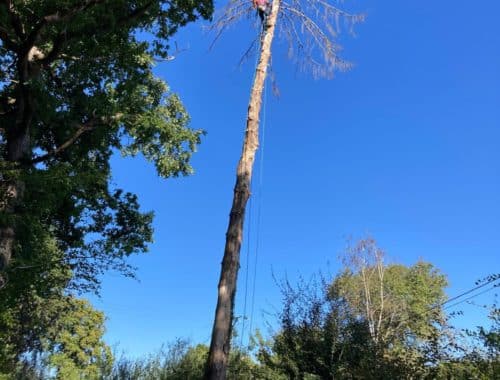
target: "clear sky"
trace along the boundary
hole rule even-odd
[[[392,260],[409,265],[419,259],[430,261],[448,275],[450,297],[470,288],[478,278],[500,270],[500,30],[498,1],[399,1],[347,0],[340,4],[348,10],[367,12],[367,21],[355,29],[356,37],[342,32],[343,56],[356,65],[350,72],[338,74],[334,80],[317,80],[296,71],[279,42],[275,44],[273,65],[281,95],[276,99],[267,90],[264,155],[261,193],[256,186],[252,203],[251,258],[259,237],[254,327],[263,327],[264,320],[273,321],[266,313],[280,307],[280,296],[272,276],[296,278],[299,274],[307,276],[320,269],[336,272],[339,267],[338,256],[344,247],[346,236],[373,235]],[[176,36],[179,48],[188,48],[172,62],[158,64],[157,71],[182,98],[192,118],[192,127],[205,129],[208,133],[193,160],[196,174],[188,178],[164,180],[158,179],[152,166],[140,159],[113,158],[115,184],[138,194],[144,210],[155,210],[155,241],[148,254],[131,260],[138,266],[139,283],[111,274],[105,276],[101,300],[93,299],[95,306],[107,313],[107,340],[132,355],[142,355],[179,336],[208,344],[213,320],[217,285],[235,177],[235,167],[240,154],[254,60],[239,68],[239,58],[256,32],[245,21],[229,31],[210,53],[208,49],[210,42],[200,22],[185,29]],[[236,314],[242,315],[247,246],[242,249],[242,264]],[[473,326],[485,317],[478,307],[461,304],[467,315],[463,322]],[[259,235],[256,225],[259,204],[262,212]],[[492,301],[492,292],[474,301]]]

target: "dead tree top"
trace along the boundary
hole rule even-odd
[[[336,71],[344,71],[351,68],[352,64],[341,57],[342,48],[338,42],[341,33],[346,32],[353,35],[355,25],[364,21],[366,15],[359,13],[351,13],[340,8],[341,1],[327,0],[281,0],[277,26],[278,36],[285,42],[289,59],[296,64],[300,71],[309,72],[316,78],[332,78]],[[214,35],[211,48],[229,28],[243,20],[247,20],[255,28],[260,29],[261,27],[251,0],[229,0],[225,7],[219,12],[209,29]],[[256,32],[256,38],[252,40],[239,63],[243,62],[257,50],[260,35]]]

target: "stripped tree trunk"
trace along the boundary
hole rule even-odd
[[[273,0],[270,14],[266,19],[266,24],[262,33],[261,40],[260,56],[256,70],[249,103],[247,119],[247,125],[241,157],[237,169],[237,174],[232,206],[230,213],[229,223],[226,235],[226,241],[218,289],[218,300],[216,309],[208,360],[205,375],[205,380],[225,380],[227,365],[229,356],[237,278],[239,267],[240,250],[242,241],[244,218],[246,205],[250,195],[250,187],[255,156],[259,143],[259,118],[261,107],[263,89],[267,73],[267,69],[271,54],[271,47],[281,0]]]

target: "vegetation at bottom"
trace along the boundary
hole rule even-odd
[[[265,335],[255,330],[248,347],[239,347],[235,338],[228,369],[229,379],[444,379],[494,379],[500,372],[500,310],[495,303],[488,306],[490,324],[470,330],[459,330],[452,325],[453,315],[446,313],[446,276],[430,263],[421,261],[409,266],[385,262],[383,253],[371,238],[361,240],[349,248],[344,256],[342,270],[330,278],[320,273],[292,284],[287,278],[276,281],[282,293],[282,303],[273,323],[275,330]],[[103,340],[105,317],[86,301],[70,296],[60,298],[40,300],[29,310],[14,310],[0,314],[0,322],[9,328],[0,331],[1,346],[0,379],[110,379],[114,380],[179,379],[202,379],[209,348],[203,344],[193,344],[180,339],[143,358],[133,359],[114,353]],[[12,314],[29,312],[31,324],[26,325]],[[493,275],[481,281],[495,284],[499,276]]]

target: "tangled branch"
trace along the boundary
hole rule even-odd
[[[349,69],[352,65],[340,57],[341,46],[336,42],[343,28],[347,29],[349,33],[353,34],[354,26],[364,21],[366,15],[347,12],[333,4],[333,0],[290,0],[281,1],[278,26],[279,34],[287,43],[288,57],[303,71],[311,72],[315,78],[321,77],[332,78],[335,71],[344,71]],[[251,0],[230,0],[226,6],[209,29],[216,34],[210,47],[214,45],[229,27],[244,19],[249,19],[254,13]],[[240,64],[255,50],[255,40],[243,55]]]

